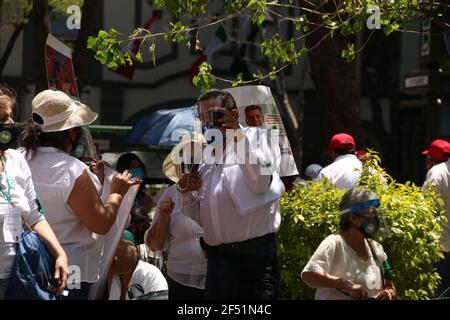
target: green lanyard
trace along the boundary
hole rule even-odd
[[[11,204],[11,192],[10,194],[11,187],[10,180],[7,173],[6,168],[5,162],[2,156],[1,159],[1,163],[2,163],[5,174],[6,181],[7,187],[7,191],[5,195],[5,193],[2,189],[0,184],[0,192],[5,199],[8,203],[9,204]]]

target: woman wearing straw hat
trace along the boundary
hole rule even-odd
[[[148,246],[154,251],[167,250],[169,254],[167,267],[169,290],[169,300],[193,300],[204,299],[204,293],[207,262],[200,244],[199,240],[203,233],[202,227],[182,213],[182,207],[180,203],[173,203],[171,199],[175,199],[177,192],[175,184],[165,190],[161,196],[150,228],[144,237]],[[185,135],[180,143],[174,147],[172,151],[166,158],[163,164],[163,170],[166,176],[176,183],[180,178],[182,173],[181,164],[178,160],[180,153],[185,155],[197,149],[201,151],[202,147],[206,145],[206,141],[202,134],[193,132]],[[186,166],[194,167],[198,161],[192,161],[190,165],[185,160]]]
[[[35,96],[32,102],[32,119],[27,124],[22,134],[20,143],[26,150],[27,160],[31,170],[34,184],[46,213],[46,217],[66,252],[69,260],[69,268],[72,272],[68,285],[69,293],[67,299],[78,299],[83,300],[88,298],[90,283],[97,282],[99,275],[99,265],[103,244],[93,233],[105,235],[114,223],[123,197],[132,185],[140,183],[140,179],[132,182],[131,177],[127,170],[113,178],[110,187],[110,194],[104,205],[100,198],[100,184],[97,178],[84,163],[69,155],[77,146],[82,133],[81,127],[91,124],[97,118],[97,114],[91,111],[88,106],[72,99],[61,91],[45,90]]]

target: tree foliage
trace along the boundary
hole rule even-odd
[[[379,159],[377,153],[371,153],[371,160],[364,167],[359,184],[375,192],[380,198],[381,206],[379,210],[385,219],[389,229],[389,235],[375,239],[382,244],[394,271],[394,280],[398,293],[398,299],[431,299],[440,277],[435,273],[434,262],[443,257],[438,244],[442,229],[441,224],[447,220],[440,210],[442,203],[431,188],[425,191],[411,183],[400,184],[393,180],[379,165]],[[301,185],[281,199],[282,221],[278,236],[279,257],[282,270],[282,294],[284,299],[313,299],[314,290],[306,286],[300,278],[301,272],[313,253],[324,238],[338,230],[339,218],[338,204],[345,191],[334,188],[329,181]]]
[[[353,35],[368,27],[374,32],[379,28],[387,35],[399,30],[401,26],[413,19],[419,19],[426,16],[438,19],[442,18],[441,12],[448,6],[445,2],[424,0],[340,0],[333,1],[255,0],[225,0],[221,1],[197,0],[154,0],[156,7],[164,8],[179,21],[168,26],[166,32],[154,34],[147,30],[137,29],[130,34],[117,37],[116,30],[101,31],[96,39],[89,39],[88,47],[96,51],[98,59],[113,70],[125,63],[132,63],[126,51],[122,52],[124,44],[139,38],[154,44],[150,53],[151,59],[155,62],[156,39],[162,39],[183,44],[189,47],[191,34],[195,33],[198,40],[198,33],[205,29],[214,27],[236,17],[250,19],[252,24],[263,28],[266,23],[271,23],[275,20],[279,23],[289,23],[295,26],[296,33],[288,37],[277,32],[269,37],[253,44],[260,48],[261,54],[271,61],[275,68],[256,72],[251,80],[239,79],[223,79],[213,74],[212,68],[203,68],[200,72],[201,79],[194,81],[203,91],[214,82],[205,78],[226,81],[234,85],[260,81],[266,77],[270,77],[284,69],[286,65],[297,63],[302,54],[318,47],[322,41],[338,32],[345,36]],[[319,29],[327,31],[323,38],[310,47],[306,47],[302,39]],[[353,43],[342,51],[342,58],[350,61],[365,47],[356,48]],[[217,8],[211,8],[221,2],[222,11],[217,14]],[[189,18],[195,25],[183,23],[183,18]],[[113,59],[104,59],[105,56],[117,57]],[[112,51],[109,53],[100,53],[100,51]],[[196,46],[201,47],[199,42]]]
[[[1,25],[17,25],[21,23],[27,23],[29,20],[29,13],[33,10],[33,5],[31,0],[0,0],[0,6],[2,13],[1,20],[2,18]],[[81,8],[85,0],[48,0],[48,4],[53,12],[67,14],[67,8],[72,5],[76,5]]]

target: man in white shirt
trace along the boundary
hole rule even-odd
[[[436,266],[437,271],[442,279],[440,284],[435,293],[439,297],[446,289],[450,287],[450,160],[448,157],[450,151],[445,144],[439,143],[444,146],[440,152],[436,152],[435,147],[430,146],[426,153],[428,158],[432,158],[436,161],[440,160],[440,163],[431,166],[427,173],[426,180],[423,186],[423,189],[432,186],[436,187],[436,191],[440,196],[444,203],[445,216],[446,216],[448,220],[446,224],[442,226],[443,230],[440,241],[440,245],[445,258],[439,261]],[[442,160],[447,157],[447,162]],[[446,296],[450,296],[450,294],[447,292]],[[427,161],[427,167],[429,164]]]
[[[328,178],[338,189],[350,189],[356,187],[358,184],[362,169],[362,164],[355,154],[355,141],[352,136],[346,133],[341,133],[333,135],[330,142],[331,156],[334,162],[321,170],[318,176],[317,180],[322,180]]]
[[[443,162],[447,161],[450,157],[450,143],[444,140],[440,139],[435,139],[430,145],[428,149],[423,151],[422,154],[426,155],[426,165],[427,171],[431,169],[434,166]]]
[[[240,129],[238,121],[239,113],[233,97],[228,92],[213,89],[198,97],[199,114],[203,124],[208,128],[215,127],[224,135],[215,138],[214,143],[218,147],[211,156],[214,161],[208,161],[204,158],[198,173],[184,174],[177,184],[178,194],[183,204],[183,212],[199,224],[205,230],[201,242],[208,259],[205,293],[205,299],[276,299],[280,275],[275,240],[275,235],[280,225],[280,216],[278,199],[285,190],[276,172],[272,172],[272,164],[261,148],[255,149],[249,142],[247,133],[257,128]],[[221,112],[223,116],[215,126],[210,115],[213,110]],[[239,142],[246,142],[247,147],[244,156],[239,148]],[[256,155],[257,161],[247,162],[249,155]],[[251,207],[251,210],[243,211],[242,207]],[[272,192],[274,186],[278,188],[278,192]],[[206,131],[206,140],[210,140]],[[244,192],[247,196],[242,200]]]

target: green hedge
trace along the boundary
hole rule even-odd
[[[394,281],[398,292],[397,299],[432,299],[439,280],[432,263],[443,256],[439,248],[439,237],[442,231],[441,224],[446,221],[441,209],[442,203],[431,189],[422,192],[421,188],[411,183],[401,184],[395,182],[380,166],[377,154],[372,152],[371,159],[364,167],[360,183],[377,194],[381,201],[381,211],[390,229],[390,237],[375,239],[382,244],[387,254],[394,272]],[[281,289],[281,299],[313,299],[315,291],[304,284],[300,277],[301,271],[322,240],[327,236],[337,231],[339,220],[338,204],[345,191],[334,188],[329,181],[301,185],[285,196],[280,200],[282,219],[281,225],[278,235],[278,247],[282,274]]]

